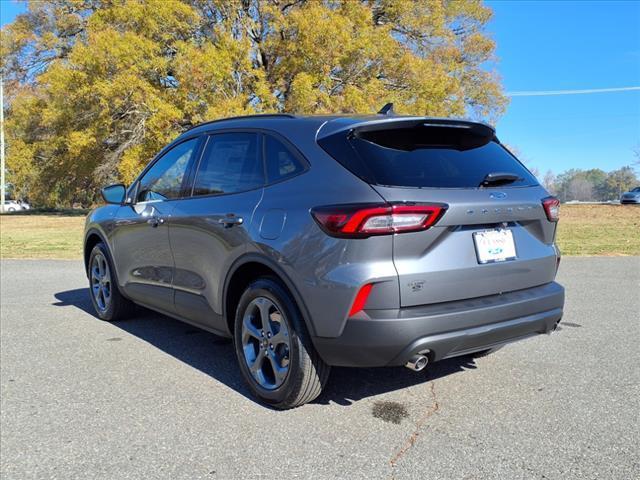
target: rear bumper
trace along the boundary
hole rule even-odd
[[[370,310],[348,320],[341,336],[336,338],[314,337],[314,344],[318,352],[326,363],[337,366],[370,367],[404,365],[414,354],[428,350],[430,362],[490,348],[534,335],[552,332],[561,318],[564,301],[564,288],[553,281],[548,284],[528,289],[466,300],[391,310]]]

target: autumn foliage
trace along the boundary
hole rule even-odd
[[[505,102],[497,76],[485,68],[493,58],[494,42],[482,32],[492,14],[480,1],[414,0],[59,0],[30,3],[28,11],[2,30],[2,69],[7,97],[7,132],[9,177],[18,195],[44,205],[90,204],[95,198],[98,186],[118,180],[130,182],[159,149],[186,128],[203,121],[235,115],[266,112],[319,113],[372,113],[391,100],[397,112],[437,116],[470,116],[493,120],[502,112]]]

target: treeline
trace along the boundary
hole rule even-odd
[[[579,169],[570,169],[556,176],[552,171],[548,171],[540,180],[548,191],[559,198],[561,202],[574,201],[603,201],[618,200],[621,194],[636,186],[640,186],[640,180],[631,166],[626,166],[619,169],[608,172],[598,169],[583,170]]]

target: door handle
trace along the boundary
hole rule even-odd
[[[243,223],[243,218],[232,214],[228,214],[228,215],[218,220],[218,223],[223,225],[225,228],[229,228],[234,226],[235,225],[239,225]]]
[[[146,222],[154,228],[155,228],[164,223],[164,218],[160,217],[152,217],[147,220],[148,221]]]

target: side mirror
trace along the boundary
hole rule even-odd
[[[115,184],[103,188],[101,191],[102,196],[106,203],[111,204],[116,204],[120,205],[123,203],[126,193],[126,189],[125,185],[121,184]]]

